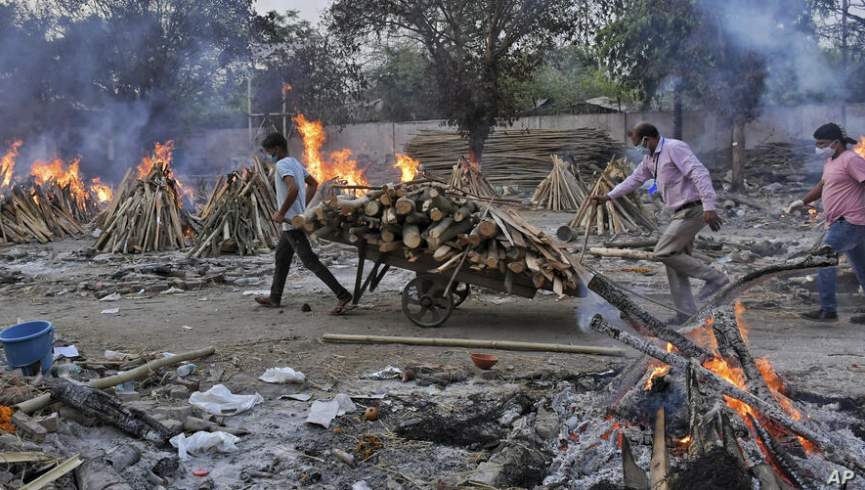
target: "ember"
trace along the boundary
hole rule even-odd
[[[343,179],[348,185],[367,185],[367,181],[363,173],[358,167],[357,161],[353,159],[351,149],[342,149],[330,153],[326,161],[322,155],[322,149],[326,137],[323,124],[319,121],[311,121],[301,114],[293,118],[304,145],[304,153],[303,160],[308,172],[321,183],[334,178]]]

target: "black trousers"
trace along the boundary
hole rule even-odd
[[[282,231],[275,255],[275,268],[270,297],[273,302],[280,303],[287,277],[295,252],[297,254],[303,265],[317,276],[323,282],[327,285],[340,300],[348,298],[352,295],[341,285],[333,275],[320,261],[318,257],[312,249],[306,234],[300,230]]]

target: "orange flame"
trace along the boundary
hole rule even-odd
[[[98,203],[103,203],[111,201],[113,194],[111,187],[106,184],[102,184],[100,177],[95,177],[91,180],[90,187],[90,191],[96,196]]]
[[[54,182],[59,187],[68,187],[74,198],[78,204],[83,206],[87,198],[87,190],[83,181],[80,176],[80,158],[76,158],[67,165],[69,166],[65,168],[62,159],[56,158],[49,162],[37,160],[31,165],[31,174],[37,184],[44,185],[50,182]]]
[[[670,369],[670,365],[662,365],[654,367],[650,375],[646,381],[644,385],[644,390],[648,391],[652,388],[654,381],[656,378],[664,376],[669,373]]]
[[[317,180],[321,182],[337,177],[343,179],[350,185],[366,185],[367,181],[362,171],[358,168],[357,163],[352,157],[351,150],[347,149],[331,152],[327,162],[323,159],[321,150],[324,144],[326,137],[323,124],[319,121],[306,120],[305,115],[301,114],[292,118],[304,143],[304,154],[303,158],[308,172]]]
[[[164,173],[168,172],[172,162],[174,147],[174,141],[170,140],[163,144],[156,141],[152,155],[143,157],[137,168],[138,172],[138,178],[142,179],[148,176],[156,166]]]
[[[397,152],[394,167],[400,170],[401,174],[401,182],[407,182],[413,180],[417,175],[420,163],[419,161],[414,159],[407,155],[406,155]]]
[[[740,335],[746,344],[750,344],[747,325],[744,319],[744,314],[746,310],[745,306],[741,302],[737,301],[735,305],[735,315]]]
[[[862,157],[865,158],[865,136],[861,136],[860,139],[859,143],[853,148],[853,152],[854,151]]]
[[[17,158],[20,148],[23,143],[21,140],[14,140],[8,151],[0,157],[0,187],[5,187],[10,185],[12,181],[15,164],[15,159]]]

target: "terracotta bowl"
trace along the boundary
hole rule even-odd
[[[484,370],[488,370],[492,368],[498,361],[495,355],[476,353],[471,353],[470,355],[471,359],[476,366],[480,369]]]

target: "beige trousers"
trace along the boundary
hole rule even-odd
[[[675,213],[671,222],[660,238],[654,250],[656,257],[665,265],[671,292],[674,303],[678,309],[690,314],[696,312],[697,308],[692,292],[689,278],[695,278],[708,282],[719,282],[724,280],[724,274],[690,255],[694,248],[695,237],[705,225],[702,206],[694,206]]]

